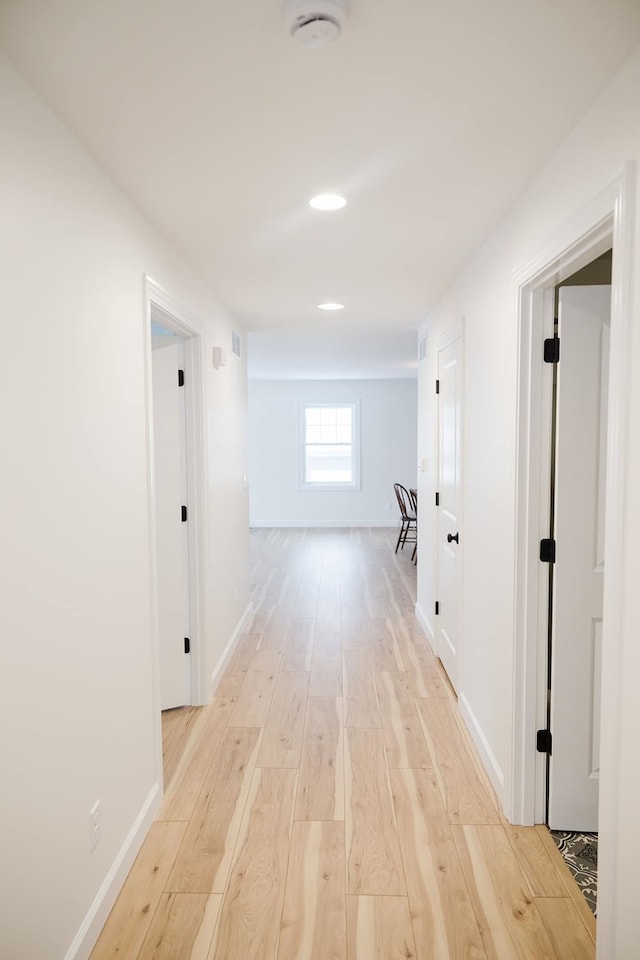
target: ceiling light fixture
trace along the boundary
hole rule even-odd
[[[338,194],[328,193],[324,193],[313,196],[309,201],[309,205],[316,210],[329,211],[334,211],[343,208],[347,202],[345,198]]]
[[[340,310],[344,308],[344,304],[335,302],[327,302],[319,305],[318,304],[318,308],[323,310],[330,311],[335,311]]]

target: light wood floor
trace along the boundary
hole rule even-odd
[[[93,952],[92,960],[375,960],[589,960],[595,956],[595,922],[545,828],[512,828],[503,818],[460,719],[454,696],[414,617],[416,571],[408,549],[396,558],[394,530],[263,530],[253,534],[253,622],[241,638],[210,706],[196,713],[188,744],[168,787],[162,807]]]
[[[198,714],[205,708],[189,706],[166,710],[162,712],[163,758],[163,776],[165,793],[168,788],[187,747],[192,731],[198,720]]]

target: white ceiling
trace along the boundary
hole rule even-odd
[[[640,3],[627,0],[350,0],[348,25],[338,42],[321,49],[305,49],[287,35],[277,0],[0,0],[0,45],[146,215],[203,275],[240,323],[250,330],[250,369],[252,376],[399,376],[415,374],[416,328],[485,234],[497,222],[640,39]],[[344,192],[350,203],[337,214],[321,214],[306,206],[307,197],[325,188]],[[345,302],[345,311],[328,319],[315,306],[328,298]]]

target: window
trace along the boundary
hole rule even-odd
[[[359,489],[358,410],[357,403],[346,403],[341,405],[303,404],[301,410],[301,488],[306,489]]]

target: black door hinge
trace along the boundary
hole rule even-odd
[[[435,604],[435,615],[439,615],[439,601],[436,601]]]
[[[551,338],[544,339],[544,363],[558,363],[560,356],[560,338],[556,337]]]
[[[436,379],[435,384],[435,393],[438,394],[439,394],[440,390],[440,383],[439,379]]]
[[[540,562],[555,563],[556,561],[556,543],[555,539],[547,538],[540,541]]]
[[[184,653],[189,655],[190,651],[190,638],[185,637],[184,640]]]
[[[178,386],[180,387],[184,386],[184,370],[180,369],[178,371]]]
[[[438,506],[439,506],[439,492],[436,492],[435,495],[435,505]]]
[[[547,729],[542,729],[537,731],[536,738],[536,748],[537,752],[551,755],[552,749],[552,738],[551,731]]]
[[[181,507],[181,518],[182,522],[186,522],[187,520],[187,506],[183,505]]]

